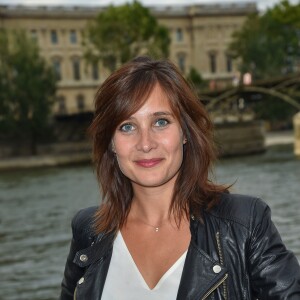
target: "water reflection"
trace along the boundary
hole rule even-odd
[[[68,251],[70,236],[70,224],[72,216],[81,208],[99,204],[99,195],[97,182],[90,166],[82,166],[71,168],[63,168],[5,173],[0,175],[0,202],[1,206],[0,219],[0,261],[1,293],[8,300],[47,300],[57,299],[65,261]],[[265,154],[256,156],[224,160],[218,163],[216,174],[219,182],[230,183],[236,181],[233,191],[262,197],[271,207],[273,212],[273,219],[277,225],[285,242],[300,258],[300,201],[300,161],[294,157],[290,146],[274,147]]]
[[[75,168],[39,170],[27,172],[15,172],[0,175],[1,237],[0,235],[1,248],[0,253],[1,294],[5,295],[5,299],[40,299],[57,299],[58,287],[60,283],[70,238],[70,219],[78,209],[98,203],[99,195],[96,181],[90,167],[85,166]]]

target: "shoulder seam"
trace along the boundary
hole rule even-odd
[[[253,211],[256,204],[259,198],[257,197],[253,197],[253,203],[251,204],[250,211],[249,219],[247,223],[243,220],[238,218],[239,217],[232,217],[228,216],[218,215],[209,211],[205,213],[207,213],[216,218],[233,222],[238,224],[244,227],[248,230],[251,230],[251,224],[253,217]]]
[[[233,218],[220,216],[212,213],[210,212],[205,212],[208,214],[216,218],[224,220],[233,222],[238,224],[244,227],[248,230],[250,229],[249,226],[249,224],[247,225],[241,220],[237,218]]]

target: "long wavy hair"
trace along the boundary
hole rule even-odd
[[[226,187],[215,184],[209,179],[211,167],[216,158],[216,153],[213,141],[212,124],[204,107],[199,100],[196,94],[173,63],[167,60],[153,60],[148,57],[137,57],[110,75],[100,87],[95,98],[95,113],[93,121],[89,129],[93,144],[93,158],[102,195],[102,202],[95,216],[95,229],[97,233],[104,232],[115,232],[123,226],[129,213],[133,196],[133,189],[130,181],[120,170],[112,148],[112,138],[119,124],[128,118],[143,106],[154,86],[158,84],[169,99],[171,108],[181,127],[187,142],[184,146],[183,161],[175,185],[169,213],[174,215],[177,224],[192,211],[195,216],[201,219],[201,210],[211,208],[217,201],[221,193],[227,191]]]

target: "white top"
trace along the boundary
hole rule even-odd
[[[120,232],[119,232],[114,242],[112,257],[110,264],[101,299],[104,300],[157,300],[172,300],[176,299],[179,285],[182,273],[187,251],[181,256],[161,278],[157,284],[153,289],[150,289],[138,269],[130,253]]]

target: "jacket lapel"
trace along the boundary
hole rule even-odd
[[[191,240],[187,254],[183,271],[177,296],[177,300],[199,300],[206,299],[227,277],[227,269],[221,265],[219,261],[213,258],[206,252],[208,248],[202,249],[204,245],[208,244],[205,241],[207,235],[205,223],[196,219],[192,214],[191,217],[190,224],[191,236]],[[210,236],[213,233],[209,233]]]
[[[113,234],[108,234],[106,235],[101,235],[94,244],[87,248],[77,252],[73,261],[76,264],[83,268],[87,268],[84,275],[84,279],[81,284],[77,284],[76,293],[76,299],[101,299],[102,294],[112,254],[112,251],[114,236]],[[89,276],[92,274],[94,276]]]
[[[191,241],[188,251],[177,296],[177,300],[199,300],[204,299],[210,295],[227,277],[226,271],[227,272],[226,268],[222,267],[219,263],[208,256],[205,252],[198,248],[194,241]]]

